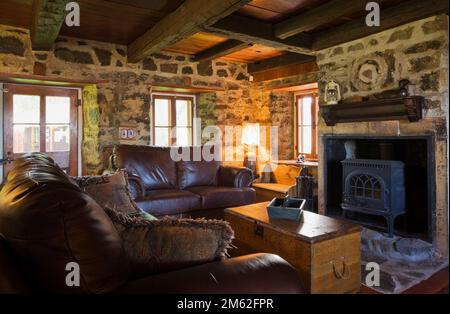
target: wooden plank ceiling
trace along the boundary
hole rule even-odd
[[[219,44],[229,40],[225,37],[204,32],[200,32],[193,35],[193,36],[183,40],[168,48],[166,50],[170,52],[185,54],[193,56]],[[225,61],[248,63],[257,61],[277,56],[282,55],[282,51],[266,46],[256,44],[254,45],[243,49],[237,52],[232,53],[226,56],[219,58]]]
[[[81,27],[71,27],[45,24],[46,20],[40,21],[38,17],[46,15],[46,3],[57,0],[0,0],[0,24],[22,27],[37,32],[50,28],[53,33],[73,37],[121,44],[129,46],[129,60],[134,63],[151,53],[163,50],[193,56],[193,60],[218,59],[236,62],[250,63],[249,68],[255,71],[267,71],[268,64],[274,67],[309,62],[314,59],[304,55],[315,55],[315,51],[346,41],[353,40],[389,28],[440,13],[448,12],[448,2],[443,0],[377,0],[381,7],[382,27],[367,27],[363,25],[366,1],[356,0],[209,0],[207,5],[199,0],[77,0],[81,8]],[[50,36],[43,41],[41,37],[33,35],[33,45],[44,47],[51,46],[54,35]],[[38,8],[44,12],[35,12]]]

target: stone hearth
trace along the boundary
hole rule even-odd
[[[418,239],[398,237],[398,236],[391,238],[386,234],[363,228],[361,239],[361,272],[363,284],[366,284],[365,279],[371,270],[366,270],[367,263],[374,262],[378,264],[380,269],[380,285],[371,287],[371,288],[383,293],[400,293],[422,281],[427,279],[435,273],[448,265],[448,259],[444,258],[435,251],[432,244]]]

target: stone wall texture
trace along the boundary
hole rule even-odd
[[[58,38],[52,52],[32,52],[28,30],[0,25],[0,73],[32,75],[36,63],[44,64],[47,77],[97,82],[96,86],[85,86],[83,111],[84,119],[83,168],[85,173],[99,173],[106,166],[98,156],[106,149],[120,142],[118,132],[120,126],[135,126],[139,132],[136,141],[122,141],[129,144],[151,144],[150,110],[152,86],[159,85],[169,85],[219,89],[216,91],[197,94],[197,117],[202,119],[202,129],[208,125],[217,125],[223,129],[227,126],[241,125],[246,122],[270,125],[273,118],[276,124],[284,124],[286,119],[281,117],[292,109],[271,105],[271,102],[281,103],[277,96],[273,97],[267,87],[275,88],[294,82],[310,81],[315,79],[311,75],[294,77],[290,80],[277,80],[265,83],[254,84],[249,81],[246,65],[220,61],[191,62],[188,56],[168,53],[155,54],[139,63],[127,63],[126,46],[63,37]],[[284,147],[279,147],[283,158],[293,158],[291,143],[287,139],[292,132],[287,125],[283,125],[279,136]],[[289,103],[283,101],[283,106],[292,107]]]
[[[327,80],[334,79],[340,84],[343,99],[355,96],[366,96],[386,90],[397,88],[400,79],[409,79],[415,88],[415,94],[426,97],[426,104],[423,110],[423,119],[415,123],[404,121],[341,123],[331,127],[326,126],[322,118],[319,125],[319,136],[326,134],[389,135],[432,135],[435,141],[436,213],[433,223],[435,230],[434,244],[443,254],[448,254],[448,116],[448,16],[442,15],[418,21],[390,30],[321,51],[318,55],[320,96],[323,100],[323,91]],[[320,174],[324,174],[324,163],[319,170],[319,196],[324,192],[324,180]],[[319,209],[322,214],[325,210],[323,198],[319,197]],[[319,160],[323,158],[323,143],[320,139]]]

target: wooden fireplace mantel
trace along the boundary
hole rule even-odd
[[[333,126],[337,123],[350,122],[382,121],[395,120],[408,120],[411,122],[416,122],[422,118],[422,107],[425,100],[423,96],[412,96],[410,97],[406,97],[386,99],[378,99],[352,103],[345,103],[334,105],[320,105],[320,112],[325,121],[328,126]]]

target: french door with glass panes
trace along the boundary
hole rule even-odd
[[[4,105],[4,143],[5,177],[11,166],[11,161],[29,152],[42,152],[47,154],[67,173],[71,175],[77,175],[78,165],[78,151],[77,101],[78,93],[76,89],[22,85],[4,84]]]
[[[152,115],[153,145],[158,146],[192,146],[193,136],[193,98],[191,97],[166,95],[153,95]]]

